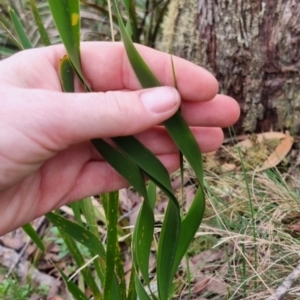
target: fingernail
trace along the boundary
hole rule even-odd
[[[179,103],[180,99],[180,98],[179,94],[175,88],[169,87],[157,87],[159,88],[154,88],[144,91],[140,96],[140,98],[145,108],[150,111],[156,113],[161,113],[166,112],[173,109]]]

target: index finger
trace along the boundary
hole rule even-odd
[[[99,91],[120,90],[124,89],[135,90],[142,88],[131,67],[122,43],[100,42],[83,42],[81,45],[81,59],[83,71],[87,79],[91,85],[92,90],[96,92]],[[206,70],[192,63],[178,57],[173,57],[178,88],[181,95],[185,100],[192,101],[207,101],[212,99],[217,94],[218,88],[218,83],[214,76]],[[165,53],[140,45],[136,45],[137,49],[143,58],[162,85],[174,86],[174,80],[172,71],[171,58],[170,54]],[[54,46],[56,51],[51,47],[48,48],[50,52],[50,57],[53,65],[57,65],[59,60],[65,53],[63,46]]]

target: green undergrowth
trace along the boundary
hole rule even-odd
[[[205,176],[207,184],[207,202],[206,211],[203,222],[188,250],[191,272],[189,282],[186,266],[181,267],[176,274],[176,278],[174,282],[174,299],[236,299],[266,299],[296,267],[299,261],[300,235],[300,211],[299,172],[292,176],[287,173],[280,173],[275,169],[257,173],[248,170],[245,177],[242,172],[229,172],[221,174],[216,174],[207,170]],[[215,287],[202,288],[200,292],[195,292],[198,283],[203,281],[207,278],[215,280],[219,285]],[[120,230],[120,245],[123,250],[122,254],[124,261],[128,259],[128,247],[121,236],[126,237],[126,229]],[[185,177],[189,179],[185,189],[193,187],[194,181],[187,168],[185,168]],[[101,237],[105,246],[106,228],[105,223],[99,219],[102,230]],[[159,223],[161,214],[158,208],[155,215],[157,222],[156,232],[160,230]],[[290,299],[297,299],[297,289],[290,291]],[[205,253],[201,260],[193,264],[192,259]],[[23,290],[28,292],[28,285],[17,284]],[[61,247],[61,256],[65,255],[65,248]],[[250,193],[248,193],[245,179],[248,181]],[[57,244],[61,246],[59,234],[57,236]],[[154,244],[152,250],[154,256],[157,249]],[[53,228],[52,233],[55,241],[56,232]],[[74,281],[80,283],[80,276]],[[8,291],[12,290],[7,281]],[[155,274],[151,281],[155,283]],[[252,207],[253,214],[251,213],[250,202]],[[187,289],[190,284],[191,292]],[[100,205],[99,209],[100,213],[102,209]],[[253,234],[255,229],[255,238]]]
[[[113,139],[118,146],[118,151],[100,139],[91,141],[101,153],[125,178],[132,179],[132,174],[137,175],[133,184],[145,200],[138,198],[137,205],[143,203],[142,212],[136,220],[134,234],[130,219],[134,206],[130,207],[124,215],[123,199],[117,192],[86,199],[72,204],[68,209],[46,215],[51,229],[41,242],[30,226],[24,228],[44,254],[39,257],[47,261],[47,245],[54,242],[58,248],[58,260],[71,259],[71,265],[54,262],[52,275],[64,279],[68,291],[60,290],[66,298],[69,292],[77,299],[136,299],[138,294],[140,299],[226,299],[263,299],[270,296],[297,264],[299,259],[300,215],[299,204],[300,200],[297,170],[289,171],[288,166],[281,173],[276,169],[256,172],[253,166],[253,155],[236,150],[233,162],[224,157],[226,163],[240,164],[238,168],[230,172],[223,172],[221,168],[209,168],[206,163],[203,184],[201,156],[190,155],[197,170],[196,177],[187,165],[182,172],[187,181],[184,187],[180,210],[177,198],[181,198],[181,187],[176,193],[177,199],[171,190],[171,183],[163,177],[157,179],[157,174],[138,159],[140,145],[131,137]],[[131,39],[152,46],[158,33],[158,27],[163,10],[156,1],[137,1],[134,15],[130,9],[130,1],[124,1],[121,11],[124,15],[118,19],[117,10],[113,10],[111,17],[113,24],[108,24],[109,11],[103,0],[93,2],[81,1],[82,25],[81,34],[79,22],[75,24],[61,15],[56,3],[52,0],[52,13],[57,15],[56,24],[62,23],[60,32],[69,56],[63,57],[60,62],[60,75],[68,74],[66,81],[62,80],[63,90],[70,92],[74,90],[72,73],[77,74],[87,91],[91,91],[86,83],[80,65],[79,40],[109,40],[111,25],[114,38],[119,39],[122,35],[130,61],[144,88],[160,85],[141,61],[136,66],[132,61],[139,57],[131,44]],[[7,55],[15,51],[19,41],[25,49],[59,41],[58,33],[54,29],[53,22],[47,23],[51,11],[41,1],[2,1],[0,7],[3,14],[0,20],[4,26],[0,33],[1,53]],[[19,283],[14,277],[3,281],[2,295],[9,293],[11,297],[29,297],[28,285]],[[184,223],[181,218],[187,214],[198,190],[202,206]],[[177,131],[173,125],[184,125],[178,112],[173,120],[168,120],[165,124],[176,139]],[[41,23],[24,13],[33,2],[36,3]],[[201,194],[204,183],[207,202],[205,215],[201,227],[197,230],[199,223],[194,223],[197,217],[201,220],[204,202]],[[265,150],[277,146],[272,144],[265,146],[258,145],[254,153],[256,158],[258,152],[265,156]],[[11,17],[19,38],[15,38],[15,31],[9,32],[8,13]],[[74,12],[72,16],[79,16],[75,2],[67,1]],[[188,242],[194,236],[194,228],[190,233],[188,229],[196,226],[197,231],[194,240],[185,252]],[[148,186],[144,185],[142,172],[153,180]],[[5,10],[9,3],[15,10]],[[35,22],[40,25],[37,30],[33,30]],[[170,199],[169,206],[165,205],[166,197]],[[183,245],[178,254],[174,249]],[[149,257],[155,261],[148,266]],[[116,161],[122,162],[117,169]],[[186,151],[186,142],[181,147]],[[156,3],[154,11],[149,9]],[[169,1],[159,1],[165,5]],[[116,158],[110,156],[115,151]],[[156,189],[154,182],[162,190]],[[134,251],[140,247],[142,251]],[[181,173],[172,178],[180,177]]]
[[[275,169],[259,173],[249,171],[244,174],[240,172],[230,172],[222,174],[216,174],[209,172],[205,175],[207,186],[207,202],[206,213],[199,233],[203,245],[203,239],[207,243],[215,241],[207,251],[212,255],[218,251],[222,251],[224,255],[220,255],[216,260],[205,264],[200,274],[215,278],[226,288],[226,292],[223,296],[207,291],[202,293],[203,299],[265,299],[280,285],[287,275],[291,273],[297,265],[299,260],[300,234],[300,213],[299,177],[292,177],[287,174],[282,174]]]

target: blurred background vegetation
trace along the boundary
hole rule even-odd
[[[45,42],[39,34],[34,16],[30,7],[35,4],[42,19],[42,21],[48,33],[51,44],[59,43],[60,39],[57,31],[53,23],[49,7],[47,1],[37,0],[0,0],[0,58],[4,58],[13,54],[19,50],[18,45],[13,36],[16,36],[12,25],[10,21],[8,9],[9,7],[13,8],[21,20],[31,41],[33,42],[33,47],[45,46]],[[168,6],[170,0],[137,0],[132,2],[134,3],[134,11],[131,12],[133,21],[132,28],[134,41],[145,45],[153,47],[160,34],[160,27]],[[107,41],[111,40],[109,20],[107,4],[107,0],[80,0],[81,4],[82,24],[81,41]],[[116,17],[114,14],[114,33],[117,40],[119,39],[119,32]]]

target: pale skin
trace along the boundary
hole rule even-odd
[[[142,90],[129,64],[122,43],[82,43],[81,50],[83,70],[94,92],[84,94],[80,85],[76,80],[76,94],[62,93],[58,72],[58,61],[66,53],[62,45],[24,51],[0,62],[0,218],[0,236],[56,208],[82,198],[127,187],[128,183],[105,162],[93,147],[89,140],[93,138],[106,138],[118,136],[135,135],[156,154],[171,173],[179,167],[178,151],[163,127],[157,126],[174,114],[181,105],[182,114],[190,126],[202,151],[207,152],[215,150],[222,144],[223,138],[222,127],[230,126],[238,120],[240,108],[235,100],[227,96],[217,94],[218,84],[215,78],[206,70],[182,59],[174,57],[174,62],[177,78],[178,92],[170,86],[174,85],[170,59],[170,55],[139,45],[138,50],[161,83],[167,87]]]

